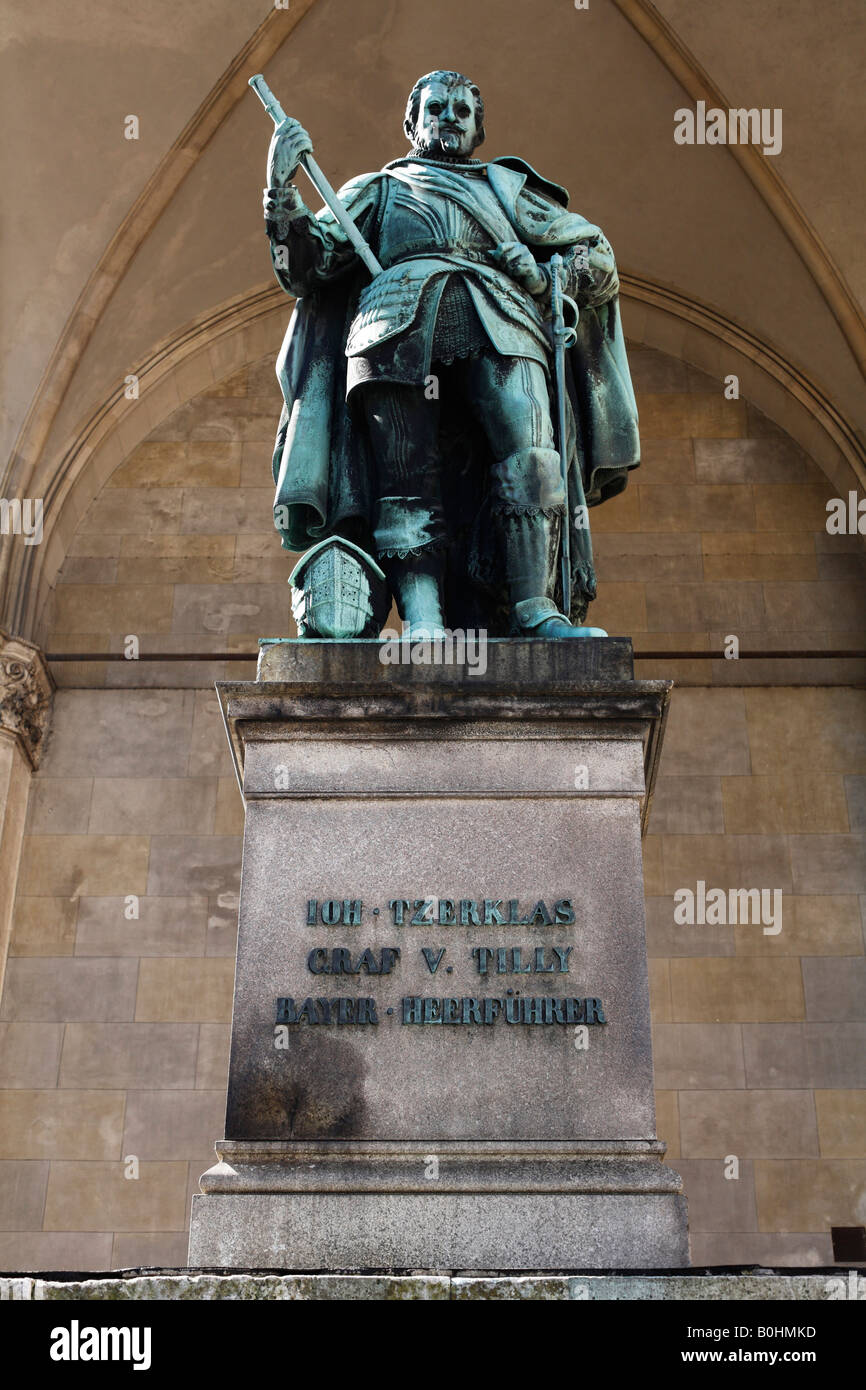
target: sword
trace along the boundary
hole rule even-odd
[[[310,152],[303,152],[300,157],[300,163],[324,202],[329,208],[356,250],[360,258],[374,277],[382,272],[382,267],[376,258]],[[249,78],[249,85],[256,93],[277,127],[287,119],[283,109],[261,74]]]
[[[562,480],[565,493],[565,509],[561,539],[561,565],[562,611],[566,617],[570,617],[571,599],[571,541],[570,532],[571,516],[569,502],[566,414],[565,353],[567,347],[573,346],[577,339],[576,326],[579,314],[578,306],[572,298],[564,294],[561,277],[563,260],[559,253],[555,253],[548,262],[551,275],[551,303],[552,333],[554,350],[557,415],[557,442],[560,455]],[[580,504],[586,507],[579,460],[575,469],[576,489]],[[574,326],[566,326],[564,318],[564,303],[569,304],[574,311]]]

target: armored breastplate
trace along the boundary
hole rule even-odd
[[[469,172],[431,163],[412,161],[389,171],[374,249],[385,269],[362,289],[346,346],[347,357],[359,356],[400,335],[415,335],[416,377],[422,362],[445,361],[474,352],[489,340],[499,352],[547,359],[540,314],[530,296],[508,278],[488,255],[497,244],[518,238],[481,165]]]
[[[448,174],[446,182],[439,170],[428,171],[422,166],[411,165],[392,173],[388,180],[385,205],[380,226],[378,253],[384,267],[414,255],[437,254],[458,254],[470,259],[484,259],[484,252],[499,242],[515,239],[515,234],[492,190],[481,173],[472,176]],[[473,208],[484,220],[473,214]]]

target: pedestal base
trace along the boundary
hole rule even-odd
[[[193,1198],[189,1262],[194,1267],[294,1269],[457,1269],[672,1268],[688,1265],[686,1205],[679,1176],[660,1162],[663,1144],[647,1141],[517,1144],[451,1143],[435,1146],[412,1143],[224,1143],[216,1145],[221,1161],[201,1178],[202,1194]]]
[[[279,643],[263,650],[259,682],[218,687],[246,807],[226,1134],[192,1204],[191,1266],[290,1270],[670,1268],[688,1264],[687,1217],[679,1176],[660,1162],[665,1146],[656,1139],[640,844],[669,696],[669,683],[632,680],[630,644],[614,639],[556,642],[528,639],[488,643],[482,666],[384,664],[378,643]]]

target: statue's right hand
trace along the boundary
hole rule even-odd
[[[275,130],[269,148],[267,170],[268,187],[274,188],[286,186],[293,178],[299,165],[301,156],[306,152],[312,152],[313,146],[309,134],[297,120],[287,117]]]

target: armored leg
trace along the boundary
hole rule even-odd
[[[491,477],[494,516],[501,543],[512,614],[512,633],[546,637],[573,637],[605,634],[601,629],[574,627],[554,602],[561,528],[566,518],[566,500],[559,455],[554,446],[547,378],[542,365],[530,359],[484,355],[467,364],[465,389],[470,394],[496,458]]]
[[[374,539],[376,551],[394,596],[400,616],[418,634],[436,635],[445,627],[442,606],[446,533],[441,494],[441,473],[438,446],[439,414],[438,401],[426,399],[423,387],[372,382],[360,388],[373,456],[376,462],[377,494],[374,518]]]

